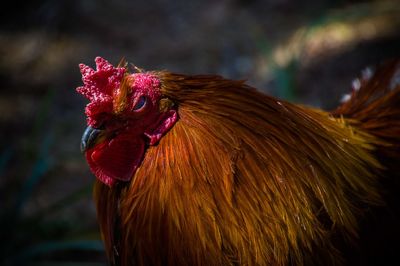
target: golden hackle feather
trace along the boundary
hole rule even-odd
[[[357,236],[358,220],[369,204],[381,204],[378,179],[383,167],[373,155],[377,146],[386,144],[375,136],[357,128],[359,123],[339,112],[333,115],[316,109],[295,105],[263,95],[240,81],[230,81],[217,76],[187,76],[162,72],[154,72],[161,80],[163,96],[175,104],[179,114],[179,120],[157,145],[148,147],[142,163],[129,184],[110,188],[97,181],[95,188],[95,195],[100,225],[108,254],[122,265],[299,265],[312,263],[335,264],[342,262],[335,243],[340,237],[352,239]]]
[[[126,70],[126,72],[121,82],[121,84],[118,89],[114,91],[113,102],[113,111],[115,114],[119,114],[126,108],[127,102],[128,97],[127,97],[131,90],[130,91],[130,87],[134,82],[134,80],[132,75],[127,75],[129,74]],[[117,67],[120,68],[124,68],[128,71],[128,65],[125,59],[123,58],[122,58],[119,63]]]

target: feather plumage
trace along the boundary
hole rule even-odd
[[[339,244],[344,239],[356,239],[359,221],[370,205],[382,205],[380,179],[386,166],[375,155],[398,140],[399,120],[390,129],[380,130],[388,125],[383,118],[398,119],[399,87],[363,107],[357,96],[332,113],[292,104],[263,95],[240,81],[226,80],[217,76],[188,76],[162,72],[153,72],[160,79],[162,95],[177,106],[179,120],[157,145],[148,147],[142,162],[131,182],[125,185],[109,187],[99,182],[95,184],[95,196],[100,224],[108,254],[118,265],[241,265],[334,264],[341,263]],[[368,94],[370,85],[363,84],[359,94]],[[384,109],[374,115],[374,110],[385,105]]]

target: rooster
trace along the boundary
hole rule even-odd
[[[376,69],[374,73],[368,70],[353,85],[351,96],[339,107],[331,112],[293,104],[264,95],[241,81],[229,80],[213,75],[182,75],[163,71],[145,72],[141,70],[131,71],[125,62],[115,67],[101,57],[96,57],[96,70],[83,64],[79,65],[84,85],[76,90],[90,100],[85,110],[88,126],[82,137],[81,146],[91,171],[98,178],[93,189],[100,227],[107,254],[112,265],[305,265],[370,264],[388,262],[397,255],[399,232],[399,202],[392,192],[398,190],[400,166],[400,61],[391,61]]]

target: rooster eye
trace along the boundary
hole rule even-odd
[[[142,96],[141,96],[134,107],[133,108],[134,111],[140,110],[141,109],[145,106],[147,101],[146,97]]]

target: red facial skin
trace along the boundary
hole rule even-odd
[[[134,81],[129,86],[125,109],[116,114],[113,110],[113,98],[119,90],[124,72],[121,68],[115,68],[106,61],[96,57],[97,71],[90,70],[85,65],[80,65],[85,85],[77,90],[92,101],[85,108],[88,122],[91,127],[104,129],[104,140],[84,152],[91,170],[98,179],[110,187],[119,181],[130,181],[134,175],[142,160],[148,145],[156,145],[165,133],[174,125],[178,118],[177,111],[172,109],[165,112],[160,112],[158,104],[161,97],[160,88],[160,83],[157,77],[152,74],[146,73],[132,74],[124,78]]]

